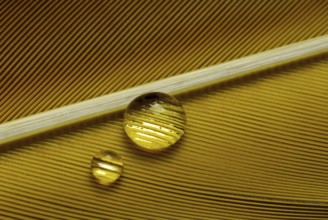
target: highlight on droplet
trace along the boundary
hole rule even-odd
[[[167,94],[158,92],[152,92],[140,96],[134,99],[128,106],[125,112],[123,121],[124,129],[128,137],[138,146],[142,149],[148,151],[160,151],[166,149],[176,143],[181,138],[184,133],[186,121],[186,116],[182,104],[175,98]]]
[[[91,173],[97,182],[103,185],[109,186],[113,183],[122,175],[123,171],[123,161],[121,156],[117,153],[113,151],[109,150],[105,151],[101,151],[96,153],[93,157],[91,161]]]

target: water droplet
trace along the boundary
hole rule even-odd
[[[97,153],[96,153],[93,158],[91,162],[91,172],[94,177],[98,183],[108,186],[115,182],[121,175],[123,171],[123,163],[122,159],[120,155],[113,151],[101,151]]]
[[[158,151],[166,149],[178,141],[184,133],[186,118],[184,110],[180,102],[172,96],[163,93],[153,92],[142,95],[133,100],[129,105],[125,112],[124,119],[124,128],[128,136],[133,142],[146,151]]]

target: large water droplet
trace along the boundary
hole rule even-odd
[[[163,93],[153,92],[142,95],[133,100],[129,105],[125,112],[124,119],[124,128],[129,138],[141,148],[147,151],[158,151],[166,149],[178,141],[184,133],[184,130],[186,122],[186,118],[184,110],[180,102],[172,96]]]
[[[113,151],[101,151],[97,153],[96,153],[93,158],[91,162],[91,172],[97,182],[103,185],[110,185],[116,181],[121,175],[123,171],[123,163],[122,159],[120,155]]]

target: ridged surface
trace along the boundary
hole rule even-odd
[[[153,1],[149,2],[137,1],[101,1],[93,3],[86,1],[1,1],[0,11],[1,47],[0,102],[1,122],[7,121],[46,110],[98,96],[136,85],[230,60],[328,33],[325,13],[328,9],[326,1],[220,1]]]
[[[16,146],[0,154],[0,219],[7,219],[299,219],[328,219],[328,60],[325,56],[286,67],[265,72],[253,77],[179,97],[187,113],[187,124],[185,135],[175,148],[164,154],[150,154],[137,150],[124,134],[121,115],[39,137],[37,141],[21,146]],[[11,120],[148,82],[241,57],[328,33],[326,1],[106,1],[0,1],[0,8],[0,112],[1,122]],[[115,150],[123,156],[125,167],[123,177],[110,188],[104,189],[94,182],[90,174],[90,161],[96,152],[108,149]]]

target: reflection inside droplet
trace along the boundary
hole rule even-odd
[[[153,151],[157,151],[165,149],[174,144],[179,140],[184,133],[184,131],[186,120],[184,109],[178,100],[171,96],[163,93],[153,92],[155,93],[149,93],[138,97],[129,104],[124,116],[124,129],[131,140],[144,150]]]
[[[99,183],[103,185],[110,185],[116,181],[121,175],[123,171],[123,163],[122,159],[120,155],[113,151],[101,151],[97,153],[96,153],[92,159],[91,164],[91,172],[93,176],[96,180]]]

